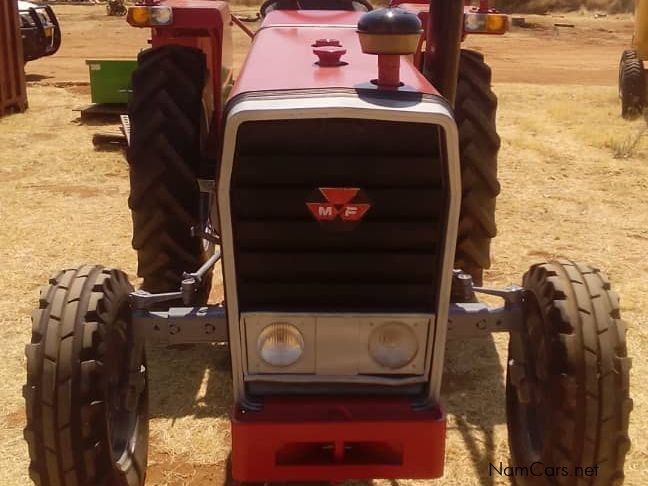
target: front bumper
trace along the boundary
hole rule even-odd
[[[383,478],[390,479],[428,479],[440,477],[443,473],[445,441],[445,416],[439,406],[415,411],[409,400],[401,398],[346,398],[342,399],[310,398],[266,399],[261,411],[248,411],[236,405],[232,417],[232,474],[236,481],[339,481],[351,479]]]
[[[61,44],[61,30],[57,19],[51,7],[47,6],[38,8],[43,13],[39,15],[35,9],[21,12],[30,16],[33,25],[29,26],[21,25],[21,34],[23,46],[24,60],[28,62],[42,57],[54,55],[59,49]]]
[[[23,43],[23,49],[25,61],[31,61],[52,54],[54,50],[54,46],[51,38],[47,38],[36,26],[32,28],[23,28],[21,32]]]

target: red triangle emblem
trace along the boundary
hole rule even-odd
[[[332,204],[328,203],[312,203],[308,202],[306,204],[308,208],[311,212],[315,219],[319,221],[331,221],[336,219],[340,211]]]
[[[365,214],[370,208],[370,204],[364,203],[353,203],[344,205],[339,211],[340,218],[344,221],[358,221],[362,219]]]
[[[343,205],[349,202],[356,196],[360,189],[358,188],[319,188],[320,191],[325,198],[330,203],[334,205]]]

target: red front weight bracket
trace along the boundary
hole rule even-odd
[[[240,481],[339,481],[351,479],[398,478],[424,479],[441,477],[443,473],[445,438],[445,416],[439,407],[414,411],[409,400],[401,398],[347,398],[339,399],[283,398],[266,400],[261,411],[247,411],[236,405],[232,418],[232,471],[234,479]]]

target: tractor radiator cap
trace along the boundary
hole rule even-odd
[[[422,31],[422,24],[417,15],[399,7],[389,7],[368,12],[361,17],[357,25],[357,31],[359,35],[362,51],[367,54],[381,54],[404,55],[412,54],[416,51]]]
[[[318,64],[322,67],[332,67],[345,65],[348,64],[340,59],[342,55],[346,54],[347,50],[339,46],[324,46],[320,47],[313,48],[313,52],[318,58],[317,64]]]

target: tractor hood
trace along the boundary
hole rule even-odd
[[[249,54],[232,92],[231,97],[246,93],[269,91],[336,89],[355,89],[376,91],[378,87],[370,81],[377,78],[378,68],[377,56],[362,53],[357,27],[362,12],[320,11],[295,11],[279,10],[268,13],[255,37]],[[399,75],[403,84],[398,90],[434,95],[439,94],[435,89],[404,56]],[[315,51],[318,39],[337,44],[338,48],[347,51],[341,56],[339,66],[321,66]]]

